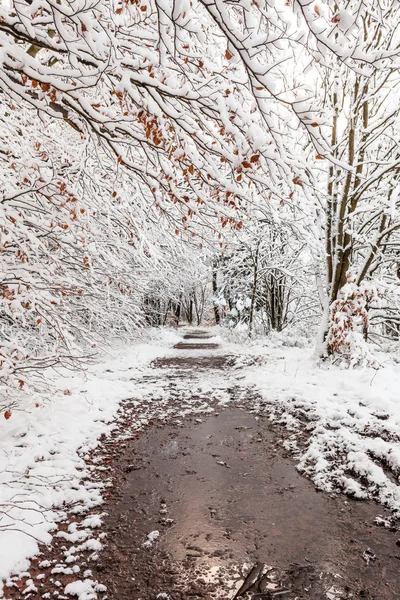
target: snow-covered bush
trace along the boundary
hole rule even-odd
[[[378,305],[384,294],[384,288],[374,282],[365,281],[357,285],[357,275],[353,272],[349,271],[347,275],[347,284],[341,288],[339,297],[331,306],[330,322],[327,340],[328,348],[330,353],[348,361],[350,366],[363,365],[377,366],[377,360],[373,355],[366,339],[369,323],[369,309],[372,304]]]

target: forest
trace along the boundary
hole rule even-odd
[[[305,404],[288,406],[286,396],[294,383],[269,374],[269,364],[279,365],[279,352],[287,366],[281,377],[307,378],[298,384],[316,412],[314,433],[301,451],[293,440],[285,442],[307,477],[327,492],[337,489],[357,498],[372,498],[400,516],[400,413],[394,403],[400,375],[400,6],[398,0],[0,0],[0,415],[2,419],[0,521],[0,579],[28,570],[29,561],[50,540],[58,505],[98,502],[77,492],[87,466],[82,466],[101,435],[112,436],[116,416],[132,409],[123,404],[128,396],[142,402],[148,391],[140,378],[151,362],[183,344],[182,352],[194,349],[178,336],[192,331],[194,342],[207,332],[205,347],[220,360],[225,346],[246,375],[258,366],[250,384],[276,391],[276,404],[267,406],[272,421],[304,427]],[[70,464],[61,476],[76,482],[57,491],[55,465],[28,481],[20,478],[35,467],[28,461],[53,453],[40,436],[59,436],[67,419],[71,420]],[[359,435],[357,443],[328,424],[322,441],[321,419],[337,419],[343,405],[324,405],[323,379],[330,393],[353,406],[340,423],[349,435]],[[101,584],[67,583],[64,597],[103,598]],[[54,598],[51,590],[34,591],[30,583],[5,598]],[[190,598],[194,595],[145,595],[142,588],[125,596],[118,590],[110,599]],[[141,406],[135,420],[159,418],[162,402],[155,410]],[[253,583],[241,596],[264,599]],[[22,538],[12,538],[12,529],[31,538],[21,555]],[[367,395],[372,403],[368,418],[361,414]],[[45,500],[38,482],[53,490]],[[309,360],[303,374],[299,366],[302,354]],[[36,532],[34,512],[42,515]],[[370,598],[399,598],[381,593]],[[365,597],[332,595],[323,598]]]

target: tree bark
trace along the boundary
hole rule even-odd
[[[213,261],[212,280],[212,285],[213,295],[215,298],[218,290],[217,279],[218,270],[217,265],[217,261]],[[219,310],[217,305],[214,300],[213,305],[213,306],[215,321],[216,325],[219,325],[220,321],[220,317]]]

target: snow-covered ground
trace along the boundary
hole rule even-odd
[[[400,472],[400,365],[393,358],[380,369],[344,370],[314,361],[312,345],[284,334],[249,343],[227,341],[233,337],[220,330],[222,339],[211,330],[211,338],[189,342],[206,344],[205,348],[195,350],[171,349],[174,344],[182,341],[182,334],[162,329],[154,342],[133,344],[113,352],[113,357],[104,358],[84,373],[59,372],[52,383],[57,391],[52,399],[33,405],[27,401],[7,419],[3,419],[0,447],[0,581],[29,569],[29,559],[38,554],[40,541],[48,544],[55,535],[74,545],[64,555],[62,567],[79,578],[64,589],[64,594],[77,596],[83,600],[95,598],[102,589],[74,563],[77,552],[87,549],[95,554],[101,547],[102,538],[100,506],[105,485],[94,480],[85,457],[100,444],[99,436],[110,433],[120,425],[117,414],[122,402],[133,397],[137,429],[153,418],[180,421],[188,414],[213,412],[216,407],[248,397],[248,405],[289,429],[284,445],[295,455],[300,470],[307,473],[320,488],[330,492],[343,491],[359,498],[373,497],[400,515],[400,491],[398,476]],[[189,356],[232,356],[228,370],[213,371],[211,376],[207,369],[195,369],[186,381],[175,377],[172,387],[162,368],[149,370],[149,362],[158,357]],[[71,510],[81,514],[79,526],[71,520]],[[233,388],[241,389],[241,394],[231,394]],[[221,344],[218,348],[206,348],[210,344]]]
[[[237,368],[245,369],[245,382],[260,392],[263,399],[258,407],[274,421],[284,424],[291,432],[284,444],[297,455],[299,470],[308,474],[319,488],[330,492],[340,490],[358,498],[374,498],[400,515],[400,366],[395,356],[381,355],[382,368],[344,369],[322,363],[318,365],[313,355],[313,347],[289,347],[293,340],[288,340],[284,334],[273,336],[245,347],[242,358],[237,361]]]
[[[76,512],[88,511],[101,503],[102,486],[84,481],[88,474],[84,456],[98,444],[99,437],[110,432],[116,425],[114,421],[121,401],[137,395],[137,380],[153,359],[170,354],[172,345],[182,338],[170,330],[163,330],[153,342],[139,343],[112,351],[112,359],[109,354],[85,372],[73,373],[69,371],[53,374],[51,383],[55,390],[53,398],[32,404],[28,399],[1,422],[0,457],[0,597],[2,581],[12,573],[28,570],[29,559],[37,554],[39,542],[50,543],[59,522],[66,518],[66,510],[73,508]],[[78,532],[70,531],[67,535],[75,537],[77,542],[91,544],[90,530],[99,526],[99,518],[87,519],[87,528]]]

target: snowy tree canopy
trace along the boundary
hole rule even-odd
[[[23,390],[38,368],[86,357],[104,332],[128,332],[151,321],[142,306],[166,313],[186,302],[185,314],[192,314],[195,305],[202,315],[207,286],[199,280],[211,276],[212,253],[219,259],[238,245],[252,246],[256,232],[264,236],[262,222],[269,222],[263,259],[282,256],[281,272],[293,282],[294,273],[286,270],[299,248],[307,248],[302,268],[315,269],[316,281],[307,275],[306,307],[317,306],[317,293],[325,316],[323,332],[325,342],[330,339],[329,311],[340,312],[339,329],[353,331],[353,316],[335,302],[347,303],[349,271],[357,290],[364,280],[385,279],[384,292],[370,292],[375,299],[386,297],[375,314],[379,323],[393,327],[398,275],[398,122],[399,10],[397,2],[291,2],[154,1],[112,2],[34,0],[0,4],[0,119],[2,134],[0,143],[1,211],[0,215],[1,355],[4,406],[8,406],[9,389]],[[277,245],[274,230],[293,236],[283,244],[295,254],[288,256]],[[340,347],[350,347],[347,332]],[[150,288],[158,298],[149,300]]]

